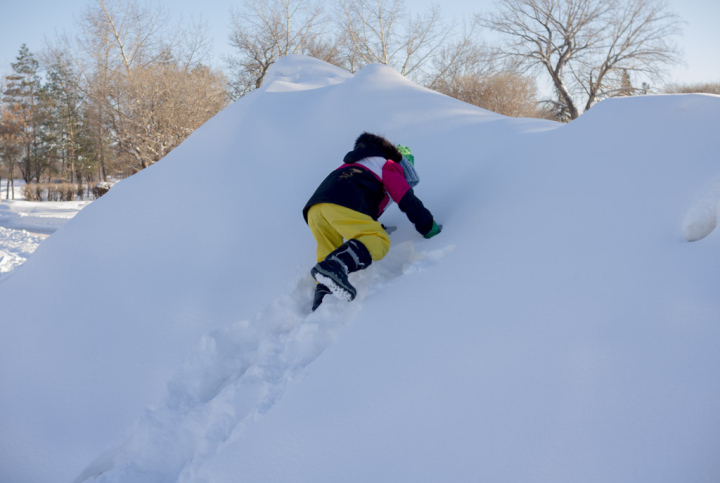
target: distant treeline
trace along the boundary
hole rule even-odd
[[[372,62],[388,64],[417,83],[472,104],[509,116],[538,117],[569,122],[603,98],[649,93],[651,82],[661,82],[667,67],[682,61],[675,42],[683,22],[660,0],[499,0],[492,12],[447,21],[437,6],[421,12],[410,11],[401,0],[343,0],[327,3],[320,0],[248,0],[228,13],[234,54],[225,59],[224,70],[203,63],[210,55],[207,39],[208,25],[176,23],[164,9],[136,0],[91,0],[77,19],[74,31],[56,37],[36,56],[23,43],[9,75],[3,76],[0,88],[0,161],[6,178],[22,177],[27,184],[60,181],[79,186],[105,180],[111,175],[129,175],[159,161],[190,134],[229,103],[259,87],[272,63],[288,54],[307,54],[353,72]],[[551,98],[538,98],[537,80],[547,81],[554,87]],[[492,46],[479,40],[484,31],[500,39]]]

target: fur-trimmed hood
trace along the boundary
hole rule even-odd
[[[344,161],[347,165],[368,157],[380,156],[386,159],[392,160],[398,163],[402,161],[402,155],[396,147],[385,138],[371,133],[363,132],[355,141],[354,150],[350,152],[345,156]]]

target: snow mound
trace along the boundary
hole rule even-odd
[[[272,64],[263,80],[262,90],[266,92],[288,92],[315,89],[341,83],[352,77],[351,73],[320,60],[299,55],[289,55]]]
[[[715,372],[720,363],[720,301],[717,296],[720,242],[714,232],[698,243],[687,243],[688,226],[711,223],[713,202],[720,158],[715,136],[720,124],[720,99],[709,96],[653,96],[605,101],[568,126],[540,120],[506,118],[416,86],[384,66],[369,65],[353,76],[313,59],[295,56],[278,61],[263,87],[219,113],[158,164],[122,182],[77,215],[39,246],[28,262],[0,281],[0,429],[0,481],[190,482],[277,481],[309,482],[426,481],[590,481],[717,482],[720,478],[720,389]],[[387,258],[352,276],[359,295],[351,304],[332,299],[310,315],[315,245],[301,215],[302,206],[329,171],[336,168],[361,131],[378,132],[412,148],[422,183],[414,190],[445,229],[436,238],[423,240],[395,207],[382,217],[385,224],[398,226]],[[216,186],[219,175],[225,184],[210,197],[187,196],[201,186]]]
[[[700,240],[711,234],[717,226],[720,215],[720,182],[716,182],[703,192],[688,211],[683,222],[683,233],[686,240],[691,242]]]

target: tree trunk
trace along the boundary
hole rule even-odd
[[[105,147],[103,141],[103,116],[102,107],[98,103],[98,113],[97,113],[99,121],[98,132],[98,147],[103,181],[107,181],[106,177],[107,179],[105,164],[105,155],[104,157]]]
[[[32,171],[31,148],[31,144],[27,143],[25,146],[26,155],[25,162],[25,170],[21,169],[23,173],[23,178],[26,184],[30,184],[32,180]]]
[[[10,187],[9,190],[12,189],[12,200],[16,199],[15,198],[14,189],[14,164],[11,163],[10,168],[8,183]],[[10,195],[10,190],[6,193],[6,197],[8,200]]]
[[[100,153],[100,164],[102,179],[102,181],[106,182],[107,181],[107,177],[105,163],[104,150],[101,146]]]
[[[559,63],[554,70],[551,64],[547,63],[545,65],[550,75],[557,90],[565,104],[571,117],[571,121],[579,117],[579,113],[575,105],[567,87],[564,82],[563,76],[564,68],[564,64]]]

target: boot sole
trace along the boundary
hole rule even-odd
[[[312,275],[316,281],[323,284],[328,287],[335,296],[348,302],[352,301],[355,297],[356,294],[348,290],[348,289],[336,282],[336,280],[316,267],[312,271]]]

